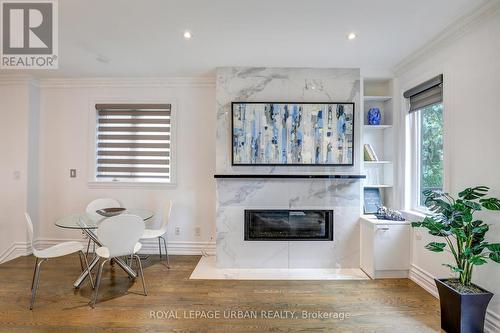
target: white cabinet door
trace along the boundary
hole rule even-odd
[[[374,225],[374,236],[375,270],[409,270],[410,243],[410,225]]]

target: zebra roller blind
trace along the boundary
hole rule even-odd
[[[97,150],[96,177],[100,180],[121,181],[169,182],[171,177],[170,162],[171,154],[171,104],[96,104],[97,116]]]

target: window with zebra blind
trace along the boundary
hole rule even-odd
[[[106,182],[157,182],[168,183],[172,181],[171,163],[172,153],[172,133],[171,129],[172,109],[172,104],[96,104],[96,171],[96,180]]]

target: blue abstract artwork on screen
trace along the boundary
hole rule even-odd
[[[232,159],[233,165],[353,165],[354,109],[354,103],[276,103],[232,102]]]

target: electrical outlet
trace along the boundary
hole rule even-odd
[[[422,235],[420,230],[415,230],[415,237],[417,240],[421,240],[422,239]]]
[[[196,227],[195,230],[195,235],[196,237],[200,237],[201,235],[201,227]]]
[[[70,178],[76,178],[76,169],[70,169]]]
[[[180,228],[181,227],[177,226],[175,228],[175,235],[178,236],[180,235]]]
[[[21,175],[20,172],[21,171],[14,171],[13,174],[13,179],[15,180],[19,180]]]

